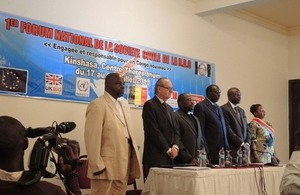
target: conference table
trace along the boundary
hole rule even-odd
[[[279,187],[285,166],[273,166],[251,165],[252,166],[233,168],[209,168],[185,167],[163,168],[151,168],[143,189],[142,195],[280,195],[279,191]]]

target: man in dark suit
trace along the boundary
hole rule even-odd
[[[165,78],[159,78],[155,85],[155,96],[144,104],[142,114],[144,130],[144,144],[143,161],[142,159],[144,174],[144,178],[146,178],[150,167],[157,167],[165,165],[172,165],[175,157],[178,155],[180,143],[179,138],[179,132],[177,122],[177,120],[175,119],[173,110],[171,106],[165,103],[171,96],[173,89],[172,83],[169,79]]]
[[[199,164],[197,158],[200,150],[205,148],[205,142],[201,129],[199,120],[193,115],[192,111],[194,107],[195,103],[193,99],[192,95],[185,93],[179,95],[177,101],[179,108],[175,113],[178,121],[180,132],[180,137],[182,144],[180,151],[177,158],[175,158],[175,164],[181,164],[190,163],[198,166]]]
[[[237,105],[240,103],[241,99],[241,93],[239,89],[234,87],[235,88],[230,88],[227,93],[228,101],[227,103],[222,106],[221,107],[224,115],[226,126],[229,144],[229,149],[231,150],[231,154],[234,160],[235,163],[236,162],[237,152],[242,146],[242,150],[249,152],[250,146],[250,136],[249,131],[247,125],[247,121],[246,116],[244,110],[240,107]]]
[[[219,164],[219,150],[223,147],[225,150],[228,146],[227,135],[223,113],[220,107],[215,103],[219,100],[221,92],[219,87],[216,85],[211,85],[206,88],[206,96],[205,100],[195,105],[194,111],[194,115],[198,117],[200,123],[203,130],[208,149],[208,158],[211,164]]]

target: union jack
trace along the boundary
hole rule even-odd
[[[53,74],[49,73],[46,73],[46,84],[51,85],[62,85],[62,81],[63,77],[62,75]]]

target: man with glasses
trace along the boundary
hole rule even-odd
[[[187,93],[183,93],[178,96],[177,102],[179,109],[175,113],[179,124],[181,143],[182,141],[182,146],[179,153],[177,158],[175,160],[175,164],[193,164],[198,166],[200,165],[197,159],[200,151],[203,150],[207,151],[206,145],[200,125],[200,123],[197,117],[193,115],[192,111],[194,110],[195,102],[192,95]]]
[[[144,104],[142,114],[144,130],[144,146],[143,159],[144,179],[147,177],[149,169],[152,167],[168,166],[174,164],[174,158],[178,155],[179,149],[179,132],[177,123],[172,107],[165,102],[170,98],[173,91],[173,87],[171,81],[167,78],[159,78],[155,85],[155,96]]]

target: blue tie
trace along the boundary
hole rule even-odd
[[[214,104],[215,108],[216,106],[217,112],[218,114],[220,119],[223,131],[225,144],[226,147],[229,147],[227,136],[227,134],[225,122],[222,110],[221,109],[217,104]]]

